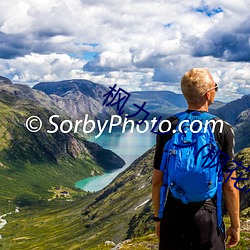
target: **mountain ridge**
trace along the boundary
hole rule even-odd
[[[44,92],[51,97],[53,101],[57,104],[57,106],[66,112],[68,116],[76,120],[88,114],[89,119],[98,120],[102,121],[109,120],[112,115],[118,113],[111,107],[104,107],[102,104],[103,100],[102,96],[110,90],[103,85],[97,84],[87,80],[75,79],[67,80],[55,82],[42,82],[37,84],[32,88]]]
[[[54,82],[42,82],[33,86],[33,89],[39,90],[47,94],[56,102],[57,106],[63,110],[72,118],[76,120],[88,114],[91,119],[103,121],[110,120],[111,115],[118,114],[118,110],[114,109],[117,107],[103,106],[104,96],[111,89],[101,84],[94,83],[90,81],[82,79],[72,79],[70,80],[66,80]],[[168,117],[172,114],[180,112],[188,108],[183,95],[170,91],[132,91],[124,107],[125,113],[132,115],[138,110],[134,105],[142,106],[145,101],[146,104],[144,109],[149,113],[148,120],[161,115],[164,117]],[[225,105],[221,102],[216,102],[210,108],[213,110]],[[144,113],[140,113],[133,119],[138,120],[144,118]],[[83,107],[85,107],[83,111]]]
[[[238,99],[232,101],[226,104],[222,107],[214,111],[214,114],[218,115],[221,118],[225,120],[234,126],[237,124],[237,118],[240,113],[245,110],[249,108],[250,108],[250,94],[246,95],[245,95]]]
[[[15,249],[33,249],[37,247],[59,249],[65,245],[65,249],[73,248],[78,249],[82,247],[89,249],[107,240],[111,240],[117,243],[129,238],[143,235],[154,230],[151,194],[152,171],[154,148],[152,148],[135,160],[126,170],[118,175],[109,185],[99,192],[86,194],[82,198],[70,201],[68,205],[66,201],[56,199],[51,202],[44,201],[39,205],[33,201],[40,199],[39,195],[34,196],[34,190],[40,194],[44,184],[47,189],[51,186],[52,180],[48,183],[41,183],[32,176],[32,182],[27,181],[30,186],[28,190],[24,183],[16,188],[27,189],[33,196],[17,196],[15,202],[22,205],[28,200],[29,207],[22,207],[27,218],[23,214],[13,215],[9,219],[9,223],[5,226],[3,234],[4,246],[8,245]],[[15,87],[4,86],[2,96],[0,95],[0,114],[2,118],[8,115],[8,119],[4,119],[5,124],[0,129],[8,124],[23,126],[23,121],[19,120],[24,114],[39,111],[44,118],[47,114],[46,107],[47,100],[39,100],[37,108],[35,104],[36,98],[28,93],[24,93],[30,101],[23,103],[14,103],[14,100],[20,101],[22,92],[28,92],[24,87],[21,92],[15,92]],[[48,162],[49,166],[44,166],[47,176],[40,175],[39,168],[35,169],[29,163],[17,165],[13,172],[20,178],[27,175],[25,171],[33,171],[35,177],[48,178],[52,168],[56,177],[63,180],[66,185],[73,181],[79,165],[84,164],[84,161],[74,162],[74,158],[82,157],[77,141],[69,151],[73,154],[68,156],[66,166],[64,160],[54,154],[55,160],[60,163],[61,168],[57,169],[52,159]],[[0,177],[2,184],[5,179],[14,183],[19,181],[14,175],[10,175],[8,162],[1,161],[3,155],[0,155]],[[248,109],[239,109],[235,114],[240,122],[240,128],[247,128],[249,117]],[[244,149],[236,155],[237,161],[243,161],[245,165],[249,165],[250,149]],[[97,160],[91,161],[93,155],[87,153],[83,156],[90,160],[90,165],[85,167],[89,170],[93,170],[93,163],[95,172],[102,171],[97,166]],[[8,143],[13,135],[2,129],[2,140],[0,146],[9,147]],[[246,195],[241,191],[241,209],[249,207],[249,193]],[[37,143],[47,141],[51,141],[46,137],[40,137]],[[31,152],[19,151],[20,157],[26,158],[26,154]],[[33,145],[23,144],[21,148],[28,149]],[[34,159],[43,159],[43,155],[34,155]],[[49,152],[53,154],[53,142],[51,148],[48,142]],[[11,88],[11,95],[6,97],[7,90]],[[14,161],[14,157],[10,154],[9,161]],[[45,93],[41,99],[50,98]],[[56,105],[54,112],[61,112]],[[67,151],[67,147],[63,147],[59,150]],[[7,190],[4,195],[11,197]],[[24,163],[23,159],[19,159],[18,163]],[[60,140],[55,141],[61,146]],[[53,106],[53,100],[48,101]],[[25,142],[29,143],[29,136]],[[84,174],[78,171],[77,175]],[[104,158],[99,158],[101,163]],[[63,175],[68,175],[66,180]],[[33,144],[34,150],[37,145]],[[37,95],[42,94],[37,91]],[[67,213],[63,210],[67,208]]]
[[[13,84],[8,78],[1,76],[0,77],[0,84]]]
[[[68,119],[68,116],[54,104],[53,100],[44,93],[31,89],[30,87],[17,84],[0,84],[0,91],[0,179],[1,185],[5,190],[4,195],[0,199],[0,210],[19,205],[25,200],[29,200],[33,202],[43,199],[50,198],[51,195],[48,190],[57,185],[61,185],[70,187],[74,189],[74,184],[81,179],[96,175],[122,167],[125,163],[119,156],[109,150],[103,148],[95,143],[89,142],[81,135],[76,135],[69,133],[63,133],[59,130],[53,134],[46,133],[48,129],[53,130],[52,126],[47,119],[56,113],[61,117],[54,122],[59,126],[63,119]],[[27,118],[34,115],[39,116],[43,123],[41,130],[36,133],[29,132],[25,125]],[[11,201],[8,204],[7,200]],[[12,183],[10,186],[10,179]]]
[[[246,139],[250,137],[250,104],[250,93],[249,95],[245,95],[240,98],[226,104],[222,107],[218,109],[213,111],[212,113],[216,115],[222,119],[228,122],[234,127],[235,133],[235,137],[236,141],[235,146],[235,151],[237,152],[244,148],[249,147],[250,147],[250,140]]]

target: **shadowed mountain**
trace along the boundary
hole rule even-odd
[[[242,98],[230,102],[213,112],[221,118],[228,122],[232,125],[234,126],[238,124],[239,120],[238,121],[238,117],[242,111],[244,111],[250,108],[250,93],[249,95],[245,95],[241,97]]]
[[[134,103],[138,105],[138,106],[142,106],[143,103],[146,102],[145,109],[153,115],[163,115],[164,117],[178,112],[186,109],[187,105],[185,100],[182,94],[177,94],[173,92],[169,91],[141,91],[139,92],[132,92],[130,93],[131,95],[127,102],[126,106],[129,110],[129,113],[135,113],[138,109],[133,105]]]
[[[240,113],[237,118],[238,122],[235,128],[236,143],[235,148],[236,152],[246,147],[250,147],[250,108],[248,108]]]
[[[228,103],[222,107],[218,109],[211,112],[215,114],[219,117],[230,123],[233,127],[234,126],[236,142],[235,149],[236,152],[244,148],[249,147],[250,147],[250,95],[246,95],[241,98]]]
[[[209,110],[212,114],[214,111],[212,110],[216,110],[223,107],[223,106],[226,104],[220,101],[214,101],[214,103],[213,104],[209,106]]]

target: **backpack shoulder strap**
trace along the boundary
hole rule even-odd
[[[180,121],[185,119],[188,115],[192,113],[191,111],[191,113],[189,113],[186,111],[182,112],[181,112],[174,115],[176,117],[180,120]],[[205,112],[201,114],[204,119],[206,120],[210,120],[215,118],[219,118],[217,116],[212,114],[208,112]],[[193,112],[197,112],[198,111],[193,111]]]
[[[204,112],[203,114],[202,112],[202,117],[206,120],[210,120],[218,117],[208,112]]]
[[[180,120],[179,121],[183,120],[187,117],[189,113],[185,111],[183,112],[181,112],[174,115],[176,117]]]
[[[217,195],[217,214],[217,225],[222,231],[222,232],[224,231],[222,225],[222,181],[223,177],[222,171],[221,173],[219,169],[218,174],[218,178]],[[206,112],[202,114],[203,118],[207,120],[210,120],[216,118],[220,119],[218,117],[210,113]]]

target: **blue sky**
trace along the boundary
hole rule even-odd
[[[105,0],[101,1],[91,0],[9,0],[0,2],[0,75],[10,78],[15,83],[27,84],[31,86],[42,81],[53,81],[76,78],[87,79],[94,82],[110,86],[116,84],[128,91],[153,90],[171,90],[180,93],[179,83],[182,76],[189,69],[195,67],[207,67],[220,87],[218,94],[218,100],[227,101],[238,98],[245,94],[250,94],[250,4],[249,0],[227,1],[213,0],[209,1],[141,0],[134,1],[128,0]]]

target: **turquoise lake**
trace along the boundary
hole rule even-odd
[[[135,130],[132,134],[128,131],[124,133],[118,132],[113,131],[112,133],[108,133],[102,134],[99,138],[95,139],[94,137],[89,139],[91,141],[97,143],[103,147],[111,150],[120,156],[126,163],[124,167],[120,169],[114,171],[110,173],[106,173],[100,176],[96,176],[84,179],[77,182],[75,186],[84,190],[92,192],[100,190],[109,184],[117,175],[123,171],[136,159],[144,153],[154,145],[155,145],[156,135],[149,130],[145,133],[139,133]]]

